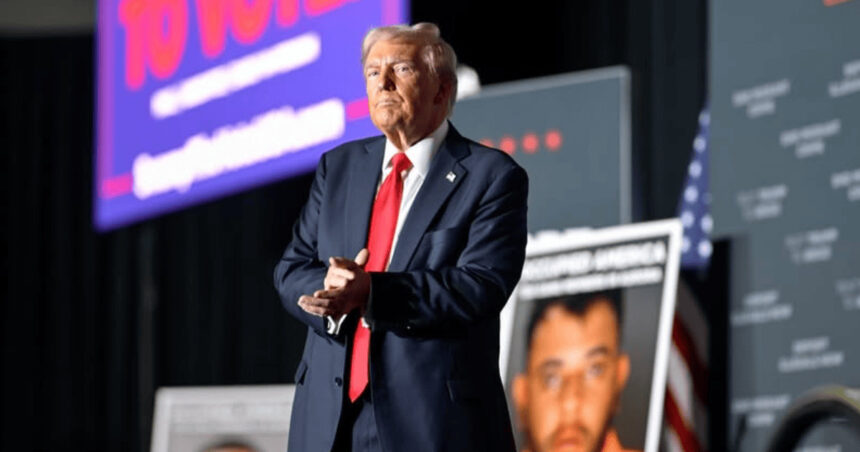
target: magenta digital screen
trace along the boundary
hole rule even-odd
[[[379,133],[369,119],[360,61],[360,41],[371,27],[406,22],[407,2],[400,0],[98,0],[98,61],[94,220],[98,229],[107,230],[312,170],[322,152],[342,142]]]

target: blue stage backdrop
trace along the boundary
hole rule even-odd
[[[98,4],[98,67],[94,218],[97,228],[106,230],[313,169],[321,153],[344,141],[377,134],[370,121],[360,65],[360,42],[370,27],[405,22],[407,1],[403,0],[100,0]]]

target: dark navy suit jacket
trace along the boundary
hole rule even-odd
[[[528,181],[525,171],[507,155],[464,138],[452,127],[433,159],[427,175],[406,218],[387,272],[371,273],[371,290],[365,317],[371,327],[370,388],[383,451],[482,451],[505,452],[514,451],[512,429],[499,373],[499,314],[520,276],[524,260]],[[298,452],[330,451],[336,433],[349,366],[348,345],[357,322],[357,313],[351,313],[338,336],[327,335],[325,319],[305,313],[297,304],[298,297],[322,288],[329,256],[353,257],[366,243],[371,210],[381,171],[385,140],[382,136],[344,144],[322,155],[307,202],[293,230],[293,238],[275,270],[275,284],[286,310],[309,327],[303,355],[295,379],[297,385],[290,429],[289,449]]]

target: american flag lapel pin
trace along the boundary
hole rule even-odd
[[[453,183],[456,178],[456,174],[450,171],[449,171],[446,176],[446,178],[448,181]]]

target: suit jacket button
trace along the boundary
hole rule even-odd
[[[341,377],[336,377],[334,380],[335,384],[340,387],[343,383],[343,381]]]

